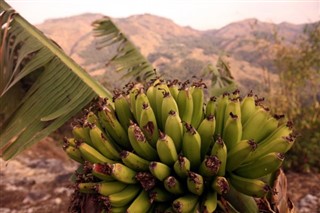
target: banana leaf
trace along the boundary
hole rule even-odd
[[[0,82],[0,125],[1,130],[0,137],[0,144],[1,156],[6,160],[11,158],[35,143],[61,126],[91,101],[94,97],[98,96],[111,97],[111,93],[106,90],[97,82],[83,69],[71,59],[60,49],[58,45],[49,39],[17,13],[5,2],[0,0],[0,22],[1,26],[0,41],[0,71],[1,75]]]

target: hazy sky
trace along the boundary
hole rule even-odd
[[[232,22],[248,18],[257,18],[262,21],[277,23],[284,22],[289,22],[298,24],[303,23],[312,22],[320,20],[320,0],[315,0],[311,1],[305,0],[293,0],[289,1],[279,0],[265,0],[261,1],[247,0],[228,0],[224,1],[210,0],[6,0],[9,4],[32,24],[38,24],[49,18],[58,18],[70,16],[88,12],[93,13],[99,13],[110,16],[115,18],[126,17],[131,15],[147,13],[169,18],[179,25],[186,26],[190,26],[196,29],[210,29],[222,27]]]

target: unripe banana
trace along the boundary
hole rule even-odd
[[[158,162],[152,161],[154,162],[150,162],[149,169],[150,171],[153,175],[155,177],[159,180],[162,181],[170,175],[171,171],[170,167],[167,166],[167,165],[160,162]]]
[[[229,181],[234,188],[239,191],[247,195],[255,197],[264,197],[270,191],[270,187],[265,183],[262,181],[258,179],[252,179],[244,178],[234,174],[230,173],[229,180]]]
[[[228,180],[225,177],[221,176],[216,176],[214,180],[212,181],[211,185],[212,189],[214,189],[217,193],[221,195],[226,194],[229,190],[230,188]]]
[[[215,115],[216,108],[216,104],[217,98],[214,96],[210,97],[210,98],[206,105],[206,117],[213,116]]]
[[[188,213],[192,211],[196,205],[198,201],[198,196],[193,194],[186,194],[188,195],[183,195],[183,196],[178,198],[174,200],[172,204],[172,208],[173,208],[175,212],[180,213]]]
[[[190,160],[191,168],[194,169],[198,167],[196,166],[199,166],[201,162],[201,138],[199,134],[190,124],[186,123],[185,122],[186,131],[183,136],[182,149],[183,155]]]
[[[133,170],[126,166],[120,163],[113,163],[115,164],[110,164],[109,174],[115,179],[121,182],[129,184],[133,184],[137,183],[137,179],[135,177],[137,173]]]
[[[141,189],[140,189],[139,185],[133,184],[129,184],[121,191],[117,193],[112,194],[107,197],[108,201],[112,207],[120,207],[128,205],[133,199],[137,196]]]
[[[69,146],[76,147],[77,145],[77,140],[74,138],[70,138],[64,137],[63,140],[63,145],[65,146]]]
[[[192,118],[193,114],[193,98],[189,88],[186,87],[179,90],[179,93],[177,98],[177,102],[179,110],[179,114],[181,118],[181,120],[187,123],[191,123]]]
[[[226,105],[224,117],[224,125],[226,125],[226,123],[230,116],[230,113],[234,114],[232,115],[237,115],[239,118],[241,123],[241,107],[239,98],[231,98],[227,105]]]
[[[91,182],[87,182],[89,183],[78,183],[77,186],[76,186],[79,191],[83,193],[88,193],[92,194],[96,192],[95,189],[95,188],[97,184],[98,183]]]
[[[151,106],[153,110],[155,115],[157,114],[157,108],[156,97],[157,89],[155,85],[156,85],[160,83],[160,79],[155,79],[154,82],[151,83],[148,88],[146,94],[149,100],[150,106]]]
[[[190,170],[190,162],[187,158],[180,155],[179,154],[178,159],[174,164],[174,170],[177,175],[182,178],[186,178],[188,174],[188,173]]]
[[[207,154],[210,147],[213,143],[214,139],[214,135],[216,122],[214,117],[215,116],[211,115],[202,120],[201,124],[200,125],[197,130],[201,138],[201,154],[202,158]]]
[[[226,175],[225,174],[226,169],[227,155],[227,148],[223,141],[221,137],[218,137],[212,148],[211,153],[212,156],[216,156],[220,161],[220,165],[218,171],[217,170],[217,175],[222,176]]]
[[[89,132],[89,128],[88,126],[84,127],[79,124],[74,126],[73,125],[72,133],[73,135],[76,140],[85,142],[90,145],[92,146],[92,144]]]
[[[147,160],[155,160],[158,158],[156,150],[149,144],[144,135],[144,134],[138,125],[134,123],[133,123],[129,126],[128,131],[128,135],[130,143],[135,152],[140,156]]]
[[[170,201],[173,197],[173,195],[166,190],[161,187],[155,187],[155,188],[149,191],[149,196],[152,203],[155,201],[158,202],[163,202]]]
[[[202,176],[201,175],[194,172],[189,171],[187,179],[187,187],[189,191],[190,192],[194,194],[199,196],[203,193],[204,189],[204,180]]]
[[[254,99],[252,91],[245,97],[244,97],[242,101],[241,102],[241,123],[244,124],[247,122],[247,121],[252,115],[256,110],[255,99]]]
[[[171,137],[175,145],[177,152],[180,152],[182,147],[183,128],[181,120],[178,114],[174,111],[170,111],[165,124],[165,133]]]
[[[126,188],[127,184],[117,181],[111,181],[109,182],[102,182],[96,183],[95,187],[95,191],[100,194],[104,196],[108,196],[112,194],[117,193],[121,191],[125,188]]]
[[[92,172],[93,176],[94,176],[100,179],[100,180],[107,181],[111,181],[115,180],[111,175],[109,171],[110,167],[109,168],[109,164],[94,163],[92,167]]]
[[[108,107],[104,106],[104,107],[99,108],[98,112],[98,116],[102,125],[102,126],[111,136],[118,144],[127,149],[129,149],[131,148],[127,133],[126,132],[123,128],[122,126],[117,119],[114,112],[111,111]]]
[[[150,162],[131,152],[123,150],[122,152],[121,150],[120,156],[123,163],[130,168],[136,171],[148,171],[149,169],[149,164]]]
[[[156,116],[159,128],[161,128],[163,129],[165,124],[162,123],[162,105],[164,97],[163,93],[169,93],[171,95],[168,87],[163,81],[155,86],[156,88],[156,108],[157,108],[156,112]]]
[[[202,212],[205,213],[212,213],[216,210],[217,206],[217,192],[215,191],[209,191],[205,194],[203,202],[203,208]]]
[[[129,127],[130,123],[130,119],[132,122],[134,119],[134,117],[130,109],[130,105],[128,101],[124,95],[120,93],[121,94],[116,94],[113,99],[115,107],[115,111],[118,119],[120,123],[125,130]]]
[[[89,124],[93,124],[97,126],[100,130],[104,130],[103,129],[100,123],[99,119],[95,113],[91,111],[88,111],[87,115],[86,116],[86,120]]]
[[[239,116],[234,114],[231,112],[228,119],[227,118],[226,124],[224,128],[222,137],[224,142],[226,145],[228,150],[232,149],[235,145],[236,146],[241,139],[242,135],[242,127],[241,120]]]
[[[161,112],[163,128],[165,128],[166,121],[169,115],[170,110],[171,111],[175,111],[178,115],[179,113],[178,106],[175,100],[171,95],[169,92],[163,92],[163,94],[162,109],[161,107],[162,112]]]
[[[261,144],[267,144],[274,140],[274,139],[283,137],[287,137],[293,134],[292,127],[292,122],[287,122],[281,125],[276,129],[267,137],[258,143]]]
[[[257,141],[257,138],[261,138],[260,133],[261,135],[261,130],[263,127],[267,119],[270,118],[270,114],[269,113],[265,108],[259,106],[255,107],[257,108],[255,112],[251,116],[243,126],[242,140],[243,139],[252,139],[256,141]]]
[[[90,125],[90,136],[92,143],[94,146],[98,151],[109,159],[114,160],[119,160],[120,158],[118,146],[117,148],[104,134],[98,127],[94,125]]]
[[[283,155],[279,153],[272,152],[257,159],[249,164],[244,165],[235,170],[234,173],[240,176],[247,178],[252,178],[252,179],[256,178],[260,178],[266,175],[274,172],[280,168],[284,159],[284,155]]]
[[[191,124],[195,128],[197,129],[203,119],[204,115],[204,108],[204,88],[207,88],[205,84],[204,83],[200,81],[201,82],[197,82],[193,83],[194,88],[192,93],[193,107],[193,111],[192,115]]]
[[[227,162],[226,167],[227,171],[232,171],[238,168],[249,156],[256,148],[257,146],[255,142],[251,140],[242,140],[232,148],[232,149],[228,151]]]
[[[174,176],[170,176],[168,177],[163,181],[165,189],[170,193],[175,195],[179,195],[184,193],[185,191],[183,184],[176,178]]]
[[[152,109],[148,104],[144,104],[141,113],[140,121],[139,125],[144,134],[145,134],[146,138],[149,142],[154,148],[156,147],[156,143],[158,139],[159,135],[159,132],[156,118],[154,113]]]
[[[211,177],[215,175],[216,175],[219,170],[219,169],[221,162],[216,156],[205,156],[205,158],[202,162],[199,169],[199,172],[202,176],[207,177]]]
[[[179,91],[179,85],[178,85],[179,83],[177,79],[174,80],[169,82],[168,83],[168,87],[171,94],[174,99],[177,100],[177,98]]]
[[[227,93],[225,93],[217,99],[216,104],[215,116],[216,120],[216,127],[215,134],[218,135],[222,136],[223,132],[224,126],[225,121],[224,120],[226,107],[230,101],[229,98],[229,94]]]
[[[128,213],[147,213],[151,206],[151,202],[148,195],[148,192],[144,191],[146,190],[141,190],[138,196],[135,198],[126,211]]]
[[[137,95],[136,96],[135,106],[135,110],[134,114],[137,121],[140,122],[141,114],[142,110],[144,105],[150,105],[149,100],[146,94],[145,94],[143,89],[140,89]]]
[[[283,137],[277,138],[267,143],[268,142],[261,142],[258,146],[255,152],[252,153],[245,161],[245,163],[251,162],[255,161],[261,157],[268,154],[269,153],[275,152],[280,153],[285,153],[291,148],[294,143],[295,138],[292,136],[286,136],[288,137]]]
[[[92,163],[113,163],[115,162],[111,160],[102,155],[101,153],[91,146],[86,143],[81,143],[81,141],[79,145],[78,146],[79,151],[80,149],[81,155],[85,160],[86,160]]]
[[[81,152],[75,147],[67,145],[66,144],[63,148],[67,155],[72,159],[78,162],[78,163],[82,163],[80,164],[84,163],[84,161],[81,155]]]
[[[157,142],[156,146],[159,157],[161,161],[167,165],[171,166],[176,162],[178,158],[178,154],[173,141],[172,138],[164,133],[160,132],[160,136]]]

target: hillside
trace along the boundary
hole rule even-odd
[[[228,55],[227,59],[230,64],[232,73],[240,86],[244,86],[248,89],[259,88],[269,79],[273,80],[277,77],[273,73],[272,64],[268,55],[264,55],[260,50],[265,47],[272,54],[273,43],[272,38],[275,29],[278,29],[279,35],[291,41],[300,36],[304,25],[295,25],[288,23],[275,24],[262,22],[256,19],[249,19],[232,23],[220,29],[201,31],[186,27],[179,26],[169,19],[148,14],[144,14],[113,20],[117,25],[154,65],[160,74],[184,80],[191,78],[194,75],[199,75],[203,67],[210,63],[215,64],[219,55]],[[118,75],[110,70],[105,73],[105,64],[112,54],[112,49],[97,50],[94,38],[91,33],[92,28],[89,24],[103,16],[99,14],[84,14],[72,17],[50,20],[46,21],[37,27],[54,40],[73,58],[94,76],[101,80],[107,87],[122,86],[123,84],[115,84],[111,82],[121,82]],[[260,47],[254,42],[259,40]]]

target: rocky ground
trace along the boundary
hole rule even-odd
[[[7,162],[0,159],[0,213],[45,213],[68,212],[68,207],[73,189],[70,188],[70,176],[77,166],[74,162],[68,159],[59,145],[50,138],[47,138],[23,153],[14,159]],[[292,200],[301,213],[315,213],[320,212],[320,174],[302,174],[287,172],[288,184],[288,192]]]

